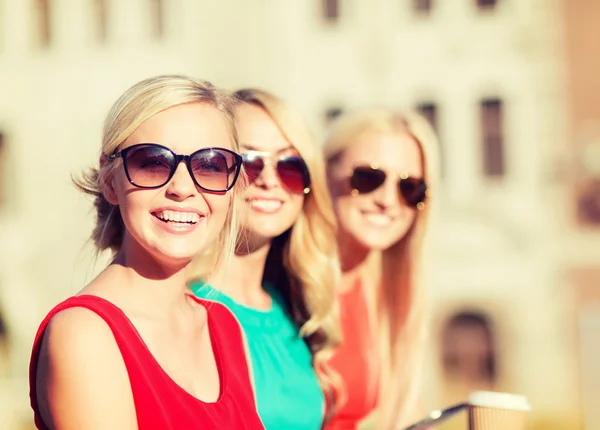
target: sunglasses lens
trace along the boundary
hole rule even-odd
[[[379,187],[385,182],[386,176],[385,172],[381,170],[373,169],[369,167],[356,167],[350,179],[351,188],[356,189],[360,193],[368,193],[373,191]]]
[[[134,147],[128,152],[124,161],[126,172],[131,182],[138,187],[159,187],[165,184],[170,178],[174,159],[173,154],[164,148],[152,145],[139,145]]]
[[[213,148],[206,148],[192,154],[191,161],[191,166],[194,178],[198,185],[207,191],[222,192],[229,190],[235,183],[240,166],[234,153],[226,150]]]
[[[254,182],[258,177],[262,171],[264,167],[264,163],[263,159],[259,156],[248,154],[243,154],[243,163],[244,169],[248,177],[250,183]]]
[[[309,175],[307,167],[304,161],[301,157],[291,156],[279,160],[277,164],[277,171],[282,183],[293,193],[303,193],[304,189],[310,185]]]
[[[416,207],[417,205],[425,200],[427,187],[425,182],[423,179],[413,178],[409,177],[400,181],[399,185],[401,194],[404,200],[409,206]]]

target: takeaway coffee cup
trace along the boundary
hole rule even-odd
[[[483,391],[478,391],[470,394],[468,400],[469,430],[525,430],[527,415],[531,408],[525,396],[515,394]]]

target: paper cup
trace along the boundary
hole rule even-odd
[[[486,392],[481,391],[473,393],[469,396],[469,430],[525,430],[527,414],[531,409],[525,396],[506,393]]]

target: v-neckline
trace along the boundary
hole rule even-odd
[[[223,400],[227,393],[227,381],[224,372],[224,363],[222,362],[221,347],[219,339],[214,330],[214,326],[215,322],[209,309],[211,304],[190,294],[186,294],[203,307],[207,314],[207,321],[209,336],[216,365],[219,378],[219,395],[215,401],[205,401],[200,399],[189,392],[175,381],[160,364],[147,345],[140,333],[131,320],[124,311],[113,303],[101,297],[89,294],[84,294],[77,297],[82,297],[89,296],[106,302],[117,309],[119,313],[123,316],[139,341],[141,345],[147,354],[149,359],[152,364],[168,383],[185,396],[192,400],[200,403],[204,405],[214,405],[219,403]]]

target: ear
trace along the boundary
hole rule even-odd
[[[114,176],[109,172],[108,174],[104,173],[100,179],[100,190],[107,201],[111,204],[115,206],[119,205],[117,194],[114,185]],[[110,161],[106,155],[102,154],[99,161],[100,168],[100,172],[104,171],[107,165]]]

